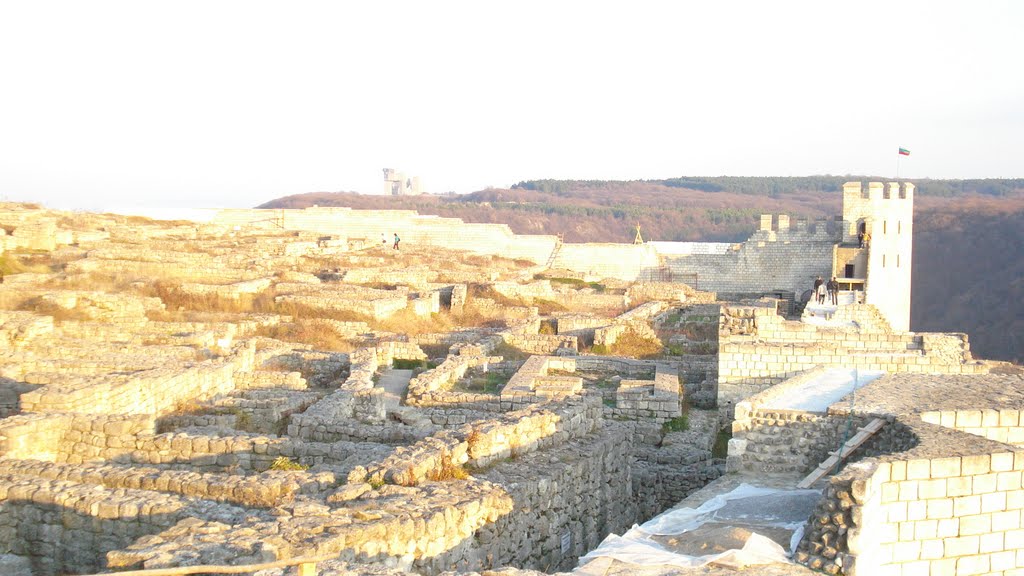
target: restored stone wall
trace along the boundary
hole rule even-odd
[[[714,292],[748,292],[755,290],[765,292],[786,291],[798,294],[810,288],[814,277],[830,275],[833,258],[833,246],[838,239],[835,235],[827,233],[822,225],[821,232],[795,236],[787,241],[781,241],[774,231],[759,231],[744,243],[735,245],[723,254],[664,255],[664,260],[674,280],[691,283],[696,278],[695,289]]]
[[[1024,469],[1024,454],[1003,450],[999,444],[977,445],[970,449],[955,441],[945,455],[915,457],[913,453],[851,465],[832,480],[798,552],[797,560],[827,571],[832,563],[848,574],[894,574],[899,573],[964,574],[1000,573],[1016,570],[1019,556],[1024,548],[1024,531],[1021,526],[1024,492],[1021,488],[1021,474]],[[923,431],[928,425],[921,424],[914,430]]]
[[[920,416],[924,422],[958,430],[1000,442],[1024,448],[1024,422],[1021,418],[1021,410],[1010,409],[947,410],[922,412]]]

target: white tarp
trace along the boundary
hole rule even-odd
[[[883,375],[884,371],[849,369],[828,369],[820,376],[788,391],[784,394],[765,403],[761,408],[772,408],[798,410],[814,412],[824,412],[833,404],[849,394]]]
[[[802,536],[807,515],[796,521],[791,517],[774,520],[756,512],[765,508],[762,501],[784,495],[802,496],[816,501],[821,492],[814,490],[787,490],[755,487],[747,484],[742,484],[730,492],[716,496],[695,509],[685,508],[670,510],[639,526],[635,525],[622,536],[610,535],[596,548],[580,559],[581,564],[600,557],[610,557],[620,561],[638,565],[666,565],[686,568],[714,564],[740,568],[748,565],[785,563]],[[724,522],[748,519],[762,526],[774,526],[793,530],[789,552],[774,541],[755,532],[747,540],[741,549],[728,550],[711,555],[693,556],[671,551],[653,540],[653,536],[673,536],[696,530],[710,521]],[[750,514],[733,512],[724,518],[719,514],[730,502],[750,499]]]

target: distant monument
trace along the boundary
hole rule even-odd
[[[384,193],[388,195],[398,196],[405,195],[419,195],[423,193],[421,182],[419,177],[408,177],[403,173],[391,168],[384,168]]]

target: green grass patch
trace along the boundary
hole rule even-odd
[[[493,372],[488,373],[463,379],[456,384],[453,388],[454,391],[488,394],[498,394],[510,378],[504,374]]]
[[[674,418],[663,423],[662,429],[663,433],[688,431],[689,427],[688,415],[684,414]]]
[[[427,369],[434,367],[428,360],[422,359],[394,359],[392,365],[394,369],[408,370]]]
[[[728,447],[728,442],[732,437],[731,429],[727,428],[724,428],[717,433],[712,449],[712,458],[723,459],[727,457]]]

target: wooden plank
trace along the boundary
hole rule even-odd
[[[809,488],[816,482],[833,470],[837,464],[856,450],[884,426],[885,420],[876,418],[862,428],[852,437],[845,442],[838,451],[829,452],[829,457],[807,476],[797,484],[798,488]]]

